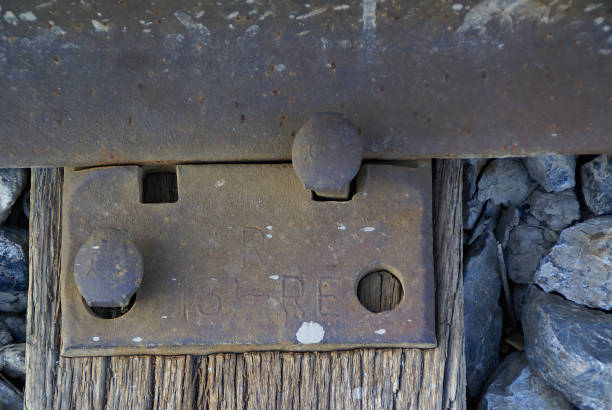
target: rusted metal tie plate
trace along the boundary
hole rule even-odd
[[[315,201],[288,164],[258,165],[190,165],[177,167],[178,201],[174,203],[141,203],[142,169],[137,166],[114,167],[65,172],[62,251],[62,330],[63,354],[68,356],[148,353],[167,354],[271,350],[325,350],[369,346],[435,347],[434,288],[432,255],[431,168],[429,160],[409,165],[364,164],[358,174],[355,193],[349,201]],[[97,232],[122,232],[117,244],[129,239],[142,256],[143,266],[142,282],[128,311],[113,319],[98,317],[83,299],[75,281],[75,263],[88,265],[92,275],[97,275],[98,261],[104,260],[101,269],[108,269],[108,260],[116,260],[118,274],[106,283],[110,289],[125,281],[123,266],[141,267],[131,251],[123,254],[97,255],[109,250],[95,243]],[[361,304],[357,296],[358,281],[369,272],[385,269],[400,280],[404,296],[393,310],[373,314]]]

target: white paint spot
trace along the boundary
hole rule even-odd
[[[376,59],[376,50],[378,46],[376,35],[376,20],[377,16],[376,14],[377,0],[363,0],[362,5],[362,23],[361,48],[364,52],[360,54],[360,63],[369,66],[375,63]]]
[[[274,236],[272,234],[268,233],[264,236],[266,236],[266,238],[270,239]]]
[[[340,224],[337,228],[339,230],[346,230],[346,226],[344,224]]]
[[[260,26],[258,25],[252,25],[245,30],[245,35],[248,37],[254,37],[258,35],[260,31]]]
[[[109,28],[109,25],[107,24],[105,25],[95,19],[92,19],[91,22],[96,32],[108,32]]]
[[[347,4],[343,4],[332,7],[334,8],[332,9],[336,11],[348,10],[351,7]]]
[[[100,249],[100,246],[94,245],[96,246],[92,246],[91,249],[96,250]]]
[[[303,36],[308,34],[309,33],[311,32],[308,30],[304,30],[306,31],[302,31],[298,33],[297,32],[297,36]]]
[[[607,56],[612,54],[612,50],[610,49],[601,49],[597,52],[599,52],[599,54],[605,55]]]
[[[370,31],[374,31],[376,27],[376,6],[377,0],[363,0],[363,11],[362,18],[363,22],[362,31],[365,32]]]
[[[50,20],[49,19],[48,23],[51,28],[50,30],[52,34],[56,35],[60,35],[62,36],[66,34],[66,32],[59,26],[54,23],[54,21]]]
[[[28,12],[21,13],[19,16],[19,18],[23,21],[27,21],[32,22],[37,20],[37,18],[35,14],[30,11],[26,11]]]
[[[6,22],[15,26],[18,24],[18,20],[14,13],[11,11],[6,11],[4,15],[4,19]]]
[[[96,342],[100,341],[100,337],[96,336],[94,336],[93,338],[92,336],[92,341]]]
[[[454,3],[451,8],[455,11],[458,12],[462,10],[463,10],[464,7],[463,4],[459,3]]]
[[[274,280],[279,280],[279,275],[271,275],[270,274],[269,279]]]
[[[142,342],[142,338],[140,337],[134,337],[132,340],[132,341],[137,343]]]
[[[606,25],[602,27],[603,31],[606,32],[610,31],[612,28],[610,25]]]
[[[175,278],[170,279],[173,281],[174,281],[178,280]]]
[[[271,225],[267,225],[266,228],[266,230],[272,230],[273,228],[273,226]]]
[[[266,19],[268,17],[274,13],[270,10],[266,11],[266,12],[259,16],[258,20],[262,21]]]
[[[53,1],[51,2],[47,2],[39,4],[34,8],[38,9],[45,8],[51,6],[55,4],[55,2]]]
[[[361,400],[362,396],[362,391],[361,387],[354,387],[352,391],[352,396],[353,400]]]
[[[168,34],[166,38],[171,39],[178,43],[180,43],[184,41],[184,36],[181,34]]]
[[[598,17],[594,19],[594,23],[595,25],[599,25],[603,23],[604,21],[604,17]]]
[[[591,3],[586,6],[584,10],[586,12],[590,12],[595,10],[599,8],[604,4],[602,3]]]
[[[375,230],[375,227],[374,227],[366,226],[368,227],[363,227],[362,230],[364,232],[371,232]]]
[[[195,17],[199,19],[200,18],[205,14],[205,11],[203,10],[201,10],[197,12],[195,16]]]
[[[323,37],[319,40],[321,41],[321,46],[322,50],[326,50],[329,46],[330,45],[330,41],[327,38]],[[327,64],[327,65],[331,67],[331,65]]]
[[[168,316],[166,315],[162,315],[161,318],[163,319],[167,319]]]
[[[321,7],[321,8],[316,9],[308,13],[295,17],[296,20],[305,20],[307,19],[323,13],[327,10],[326,9],[325,7]]]
[[[220,187],[224,186],[225,182],[225,180],[224,179],[220,179],[216,181],[215,184],[214,184],[216,188],[220,188]]]
[[[351,45],[351,41],[346,39],[341,39],[343,40],[339,40],[338,43],[339,46],[344,49],[349,48]]]
[[[386,333],[386,329],[379,329],[374,332],[375,333],[379,335],[384,335]]]
[[[238,11],[234,11],[229,14],[228,14],[226,18],[229,19],[233,19],[237,17],[238,17],[239,13]]]
[[[188,29],[194,31],[196,31],[203,35],[207,37],[210,35],[210,32],[206,26],[199,22],[195,22],[189,15],[185,13],[180,11],[175,11],[174,15],[180,23]]]
[[[286,66],[283,64],[275,64],[274,69],[275,72],[279,72],[280,73],[286,70]]]
[[[473,7],[465,16],[462,24],[457,30],[458,33],[465,33],[472,30],[480,35],[485,35],[487,31],[487,26],[489,22],[505,23],[513,27],[515,22],[526,19],[531,19],[539,23],[547,24],[556,22],[563,17],[563,13],[558,13],[556,9],[556,2],[551,2],[547,3],[534,0],[483,0]]]
[[[321,342],[324,337],[325,332],[323,327],[318,323],[310,321],[311,322],[303,322],[302,324],[296,333],[297,341],[302,344],[313,344]]]

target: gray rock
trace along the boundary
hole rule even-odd
[[[589,209],[596,215],[602,215],[612,213],[612,156],[601,155],[593,160],[583,165],[581,169],[581,173],[582,189],[585,202]]]
[[[474,228],[470,238],[466,244],[470,245],[481,235],[485,232],[490,232],[494,231],[500,216],[501,208],[499,205],[494,205],[491,201],[487,201],[487,202],[481,216],[478,221],[478,222]]]
[[[556,242],[557,238],[556,232],[543,227],[532,226],[521,223],[513,229],[509,236],[509,240],[504,251],[504,255],[509,278],[515,283],[524,284],[530,284],[541,260],[548,252]]]
[[[474,159],[465,159],[463,162],[463,202],[464,206],[462,208],[463,213],[464,229],[469,230],[473,229],[482,211],[483,203],[475,197],[478,177],[482,168],[489,159],[472,158]]]
[[[3,374],[8,375],[6,376],[24,381],[26,373],[25,366],[25,343],[8,345],[0,349],[0,368]]]
[[[0,312],[17,313],[22,313],[26,311],[27,307],[27,289],[22,291],[0,292]]]
[[[464,212],[464,230],[472,230],[476,224],[482,212],[484,203],[475,198],[466,203],[464,207],[463,206]]]
[[[495,230],[495,235],[498,242],[505,248],[508,242],[511,231],[519,224],[520,218],[520,213],[518,208],[512,205],[507,208],[502,209],[498,223]]]
[[[0,168],[0,225],[5,221],[9,214],[12,206],[19,197],[26,183],[26,169],[6,168]]]
[[[571,188],[575,186],[575,179],[576,157],[573,155],[544,155],[540,156],[525,158],[524,163],[532,178],[536,180],[541,187],[547,192],[556,191],[562,191]]]
[[[0,379],[0,409],[5,410],[22,410],[24,407],[23,402],[23,398],[10,386],[6,383]]]
[[[521,321],[522,313],[529,287],[528,285],[513,284],[511,292],[512,302],[515,318],[519,321]]]
[[[468,200],[474,197],[477,187],[478,177],[482,169],[490,159],[486,158],[470,158],[463,160],[463,179],[464,199]]]
[[[531,226],[536,227],[537,227],[541,226],[541,222],[533,216],[531,214],[523,212],[521,215],[520,220],[522,224]]]
[[[497,254],[497,242],[492,233],[486,232],[467,250],[465,258],[464,279],[464,314],[466,369],[468,393],[471,397],[478,397],[485,382],[498,363],[498,353],[502,327],[502,311],[498,303],[501,286],[501,281],[498,269]]]
[[[528,173],[520,160],[508,158],[506,159],[496,159],[490,162],[483,171],[478,184],[477,198],[483,202],[489,199],[496,205],[500,204],[505,205],[519,205],[528,196],[533,188],[528,179]]]
[[[569,226],[580,218],[580,206],[575,191],[572,189],[564,191],[547,193],[537,190],[532,193],[526,201],[529,206],[527,212],[542,224],[556,231],[559,231]]]
[[[582,409],[612,409],[612,388],[610,388],[612,379],[612,315],[596,310],[589,309],[575,304],[557,295],[544,293],[534,285],[529,292],[523,313],[523,325],[526,353],[532,371],[552,387],[563,393],[568,400]]]
[[[28,248],[27,231],[26,229],[4,227],[0,229],[0,311],[16,311],[13,307],[7,310],[5,305],[12,305],[19,300],[24,292],[27,293],[28,283],[28,261],[27,252]]]
[[[9,331],[13,339],[17,343],[22,343],[26,341],[26,334],[27,330],[26,319],[24,316],[10,315],[3,315],[0,323],[3,323]]]
[[[24,213],[29,220],[30,217],[30,192],[28,189],[23,196],[22,204]]]
[[[543,380],[534,374],[529,367],[528,362],[524,354],[514,352],[509,355],[499,366],[495,371],[478,406],[478,410],[496,410],[500,409],[517,410],[570,410],[576,408],[568,402],[562,394],[545,384]]]
[[[0,322],[0,346],[2,346],[6,345],[10,343],[14,340],[12,335],[8,327],[2,322]]]
[[[591,307],[612,310],[612,216],[593,218],[573,226],[562,231],[558,242],[543,259],[533,281],[547,292],[555,291],[562,294],[568,299],[580,304]]]
[[[24,250],[24,254],[27,255],[27,251],[29,243],[29,235],[28,231],[29,230],[14,226],[2,226],[0,229],[0,237],[5,238],[17,244]]]

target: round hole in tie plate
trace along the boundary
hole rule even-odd
[[[370,270],[360,277],[357,287],[357,297],[362,305],[371,312],[375,313],[379,313],[392,310],[397,307],[403,298],[403,288],[399,279],[387,269],[376,268]]]
[[[124,307],[93,307],[88,305],[84,298],[82,298],[82,301],[87,310],[96,317],[104,319],[114,319],[122,316],[126,314],[133,306],[135,302],[136,298],[136,293],[131,298],[128,304]]]

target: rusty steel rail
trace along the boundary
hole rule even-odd
[[[528,155],[548,152],[571,153],[612,152],[612,9],[604,2],[579,1],[498,0],[435,2],[430,0],[378,2],[374,0],[335,2],[267,1],[229,2],[203,1],[201,7],[185,0],[134,3],[124,1],[54,2],[2,1],[0,24],[0,166],[78,166],[167,162],[173,163],[290,160],[293,136],[316,111],[344,113],[362,135],[365,159],[402,159],[435,157]]]

